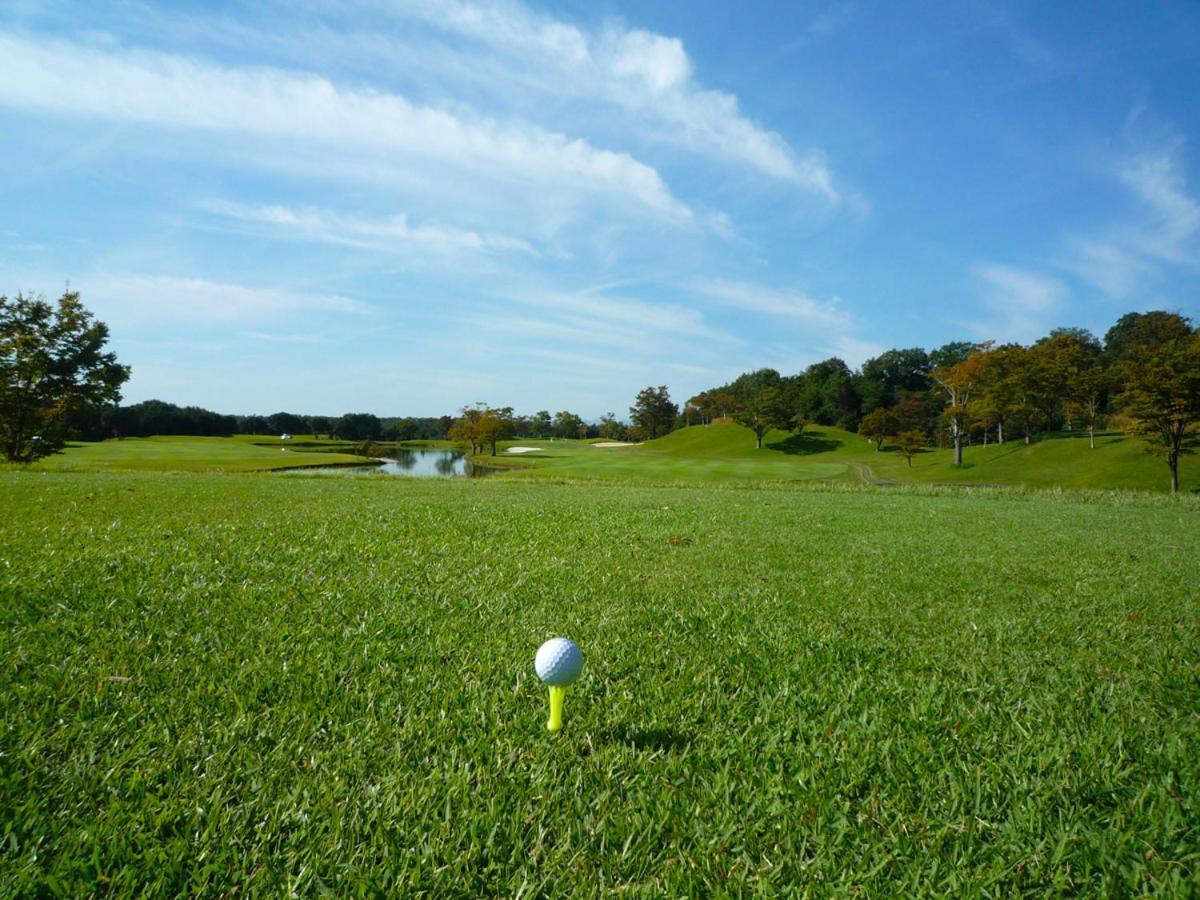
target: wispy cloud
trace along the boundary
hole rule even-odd
[[[996,315],[993,320],[974,323],[969,327],[981,337],[1005,341],[1031,341],[1043,336],[1051,325],[1051,319],[1061,308],[1069,293],[1065,285],[1057,279],[1029,270],[1007,265],[985,263],[974,266],[972,272],[977,281],[984,305]]]
[[[295,208],[277,205],[250,205],[226,201],[209,201],[202,205],[205,210],[223,217],[259,226],[270,236],[332,244],[379,251],[393,251],[405,245],[445,253],[463,250],[486,252],[517,252],[537,256],[537,251],[526,241],[502,235],[486,234],[445,226],[411,225],[406,214],[399,214],[383,219],[372,219],[313,208]]]
[[[782,136],[751,121],[741,111],[735,95],[705,87],[696,79],[692,62],[680,38],[613,24],[594,32],[542,15],[519,3],[471,3],[460,0],[402,0],[385,7],[394,14],[417,19],[519,58],[521,72],[513,78],[528,78],[528,66],[542,70],[539,85],[567,96],[588,96],[642,115],[655,125],[655,137],[723,161],[744,166],[834,203],[842,199],[825,154],[815,149],[798,154]]]
[[[216,328],[289,320],[298,314],[319,314],[336,317],[369,315],[374,310],[367,304],[345,296],[263,288],[192,278],[158,275],[101,273],[79,277],[72,285],[83,292],[99,317],[114,326],[133,329],[165,326],[191,329]]]
[[[310,345],[330,345],[338,343],[333,339],[316,335],[300,334],[281,334],[251,331],[242,333],[244,336],[252,339],[269,343],[276,343]]]
[[[851,318],[840,306],[836,298],[829,300],[817,300],[798,292],[781,290],[748,283],[716,279],[692,281],[687,287],[698,294],[722,304],[760,314],[794,320],[816,327],[832,330],[844,330],[851,326]]]
[[[1067,249],[1056,262],[1058,266],[1115,299],[1125,299],[1161,279],[1164,268],[1175,266],[1195,269],[1200,258],[1200,203],[1189,190],[1179,158],[1182,146],[1178,141],[1165,147],[1126,158],[1114,170],[1111,177],[1129,191],[1137,204],[1134,215],[1125,221],[1113,222],[1095,233],[1067,238]]]
[[[523,184],[554,184],[575,194],[611,195],[650,214],[681,224],[693,222],[690,208],[674,197],[656,170],[625,153],[595,147],[583,140],[527,124],[503,124],[491,119],[414,104],[399,94],[341,87],[318,75],[265,67],[226,67],[177,55],[133,49],[110,50],[60,41],[34,41],[0,35],[0,103],[45,114],[82,116],[174,128],[187,128],[293,141],[357,152],[376,162],[399,168],[414,160],[448,171],[457,167],[498,182],[515,179]]]

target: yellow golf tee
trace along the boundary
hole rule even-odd
[[[553,685],[549,687],[550,709],[550,716],[546,726],[549,731],[556,732],[562,728],[562,723],[563,703],[565,695],[565,687]]]

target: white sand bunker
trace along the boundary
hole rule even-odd
[[[506,453],[514,453],[519,454],[539,451],[543,448],[533,447],[510,447],[506,449]]]
[[[620,448],[637,446],[640,445],[636,443],[618,442],[609,441],[611,442],[597,442],[591,445],[594,447],[601,448]]]

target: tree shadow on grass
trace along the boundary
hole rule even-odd
[[[621,726],[608,732],[606,737],[615,742],[628,745],[637,750],[668,753],[681,752],[690,749],[692,742],[691,736],[669,728],[634,728],[627,726]]]
[[[801,433],[793,434],[782,440],[764,444],[764,447],[791,455],[809,455],[837,450],[842,442],[825,437],[819,433]]]

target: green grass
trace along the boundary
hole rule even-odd
[[[926,450],[914,456],[912,468],[892,446],[876,453],[873,444],[852,433],[826,426],[811,426],[798,436],[776,431],[766,436],[762,450],[756,449],[754,435],[747,429],[733,424],[681,429],[653,442],[622,448],[600,448],[580,441],[520,441],[515,444],[544,447],[541,453],[522,455],[527,464],[567,478],[703,481],[840,479],[858,482],[872,478],[897,483],[981,484],[1045,488],[1133,489],[1166,492],[1169,488],[1169,472],[1163,460],[1145,452],[1143,440],[1116,434],[1098,436],[1095,450],[1089,448],[1086,435],[1059,435],[1041,438],[1028,446],[1019,441],[965,448],[963,467],[953,466],[952,450]],[[1200,492],[1200,458],[1186,457],[1181,468],[1181,491]]]
[[[243,472],[331,465],[363,465],[363,459],[347,454],[307,452],[316,448],[290,447],[283,453],[279,439],[241,435],[232,438],[167,436],[72,444],[62,453],[47,457],[29,466],[32,471],[97,472],[110,471]],[[348,445],[333,442],[320,442],[334,449]]]
[[[1100,435],[1093,451],[1084,436],[1064,435],[1042,438],[1027,446],[1017,440],[998,446],[966,448],[964,467],[953,467],[951,450],[928,450],[917,454],[910,469],[901,455],[888,446],[881,453],[860,436],[834,428],[814,425],[800,435],[771,431],[760,451],[750,430],[733,424],[681,429],[653,442],[621,448],[596,447],[594,441],[556,440],[520,440],[501,444],[501,454],[476,456],[478,463],[565,480],[702,484],[706,483],[834,481],[953,484],[1168,491],[1168,469],[1162,460],[1144,452],[1144,441],[1121,435]],[[240,435],[232,438],[163,437],[71,445],[65,453],[37,462],[34,471],[250,471],[361,463],[362,459],[336,451],[352,449],[351,443],[298,436],[283,454],[277,437]],[[1182,492],[1200,493],[1200,458],[1186,457],[1182,465]],[[446,441],[416,441],[396,445],[412,449],[450,449],[458,446]],[[540,447],[535,454],[505,454],[505,446]]]
[[[551,484],[511,476],[455,481],[91,474],[0,472],[0,699],[0,895],[358,894],[464,896],[626,893],[641,896],[768,894],[1193,895],[1200,889],[1199,503],[1151,496],[744,486],[697,488]],[[568,693],[566,730],[552,738],[530,660],[543,638],[571,634],[589,655],[583,680]]]

